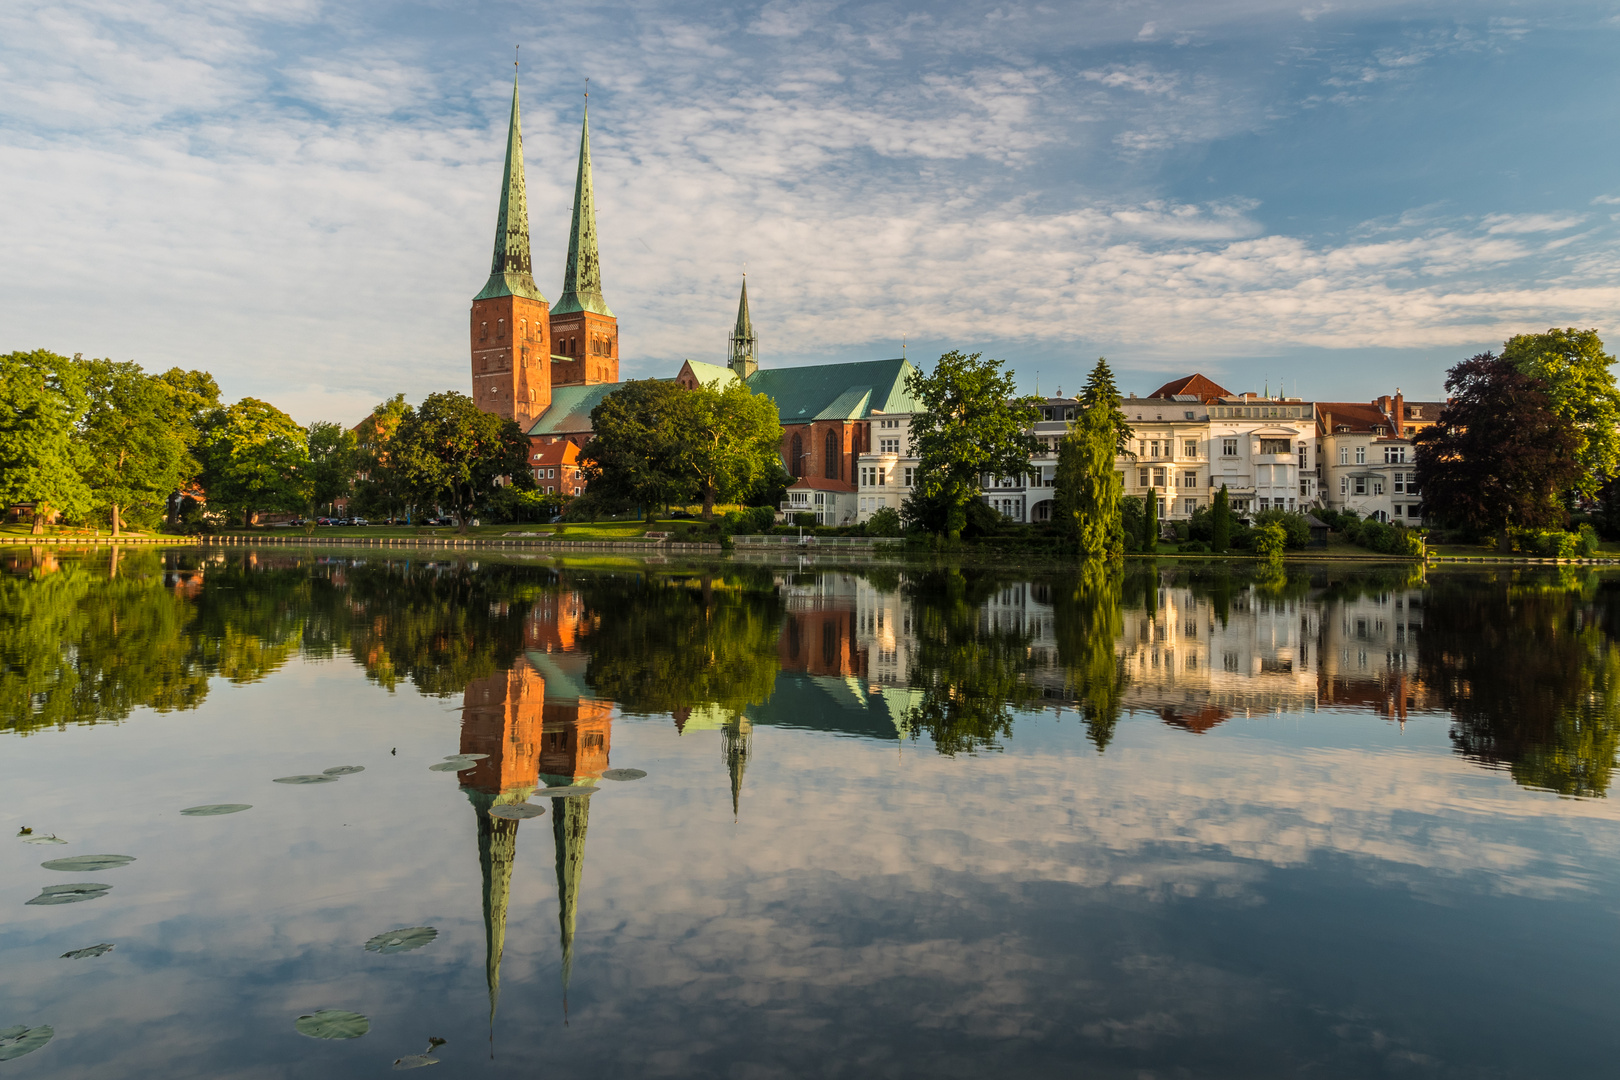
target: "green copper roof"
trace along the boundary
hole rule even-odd
[[[905,378],[916,368],[903,359],[758,370],[745,381],[751,390],[768,396],[776,403],[781,423],[808,423],[816,419],[855,419],[867,417],[875,412],[906,413],[918,411],[918,405],[905,389]]]
[[[603,383],[599,384],[561,386],[554,387],[551,404],[530,427],[528,434],[536,436],[592,433],[591,411],[609,394],[620,387],[621,383]]]
[[[746,277],[744,274],[740,297],[738,313],[734,334],[735,338],[740,341],[752,341],[754,337],[752,329],[746,289]]]
[[[566,314],[587,311],[610,317],[614,316],[602,295],[592,180],[587,109],[582,128],[570,240],[562,294],[551,313]]]
[[[700,385],[705,386],[718,382],[718,388],[723,390],[737,379],[736,373],[729,367],[688,360],[684,361],[690,368]]]
[[[528,218],[522,148],[518,87],[515,78],[505,164],[490,277],[483,288],[473,299],[477,300],[508,296],[521,296],[545,303],[545,298],[538,288],[532,276]]]

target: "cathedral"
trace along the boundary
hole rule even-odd
[[[553,308],[533,280],[518,90],[515,79],[490,276],[472,302],[469,331],[474,402],[484,411],[512,419],[526,431],[552,404],[555,387],[617,384],[620,352],[617,322],[602,293],[591,170],[588,113],[583,117],[570,233],[562,292]]]

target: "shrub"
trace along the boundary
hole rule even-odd
[[[1305,514],[1277,509],[1268,509],[1258,513],[1253,520],[1256,525],[1277,524],[1284,529],[1286,546],[1291,549],[1302,549],[1308,546],[1310,538],[1309,526]]]
[[[1187,542],[1190,538],[1190,527],[1188,522],[1183,520],[1179,520],[1171,523],[1177,542]]]
[[[1191,540],[1181,543],[1178,547],[1178,552],[1183,553],[1207,553],[1211,550],[1208,544],[1199,540]]]
[[[1211,506],[1200,506],[1187,522],[1187,539],[1194,541],[1201,541],[1207,544],[1212,542],[1214,538],[1214,520]]]
[[[1259,556],[1271,560],[1280,560],[1287,544],[1287,534],[1283,526],[1275,522],[1258,525],[1252,529],[1254,549]]]
[[[802,511],[792,514],[792,523],[796,526],[807,528],[813,528],[817,523],[813,512],[805,511]]]
[[[866,524],[866,534],[875,537],[897,537],[901,535],[901,523],[899,514],[894,508],[884,507],[873,514]]]
[[[1582,523],[1578,529],[1577,557],[1590,557],[1598,552],[1599,538],[1598,534],[1591,524]]]

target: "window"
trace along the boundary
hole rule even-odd
[[[1259,454],[1275,454],[1286,455],[1291,452],[1290,440],[1285,438],[1260,438]]]
[[[1353,482],[1354,494],[1359,496],[1366,494],[1366,479],[1363,477],[1355,477]]]
[[[880,452],[886,454],[900,454],[900,440],[897,438],[882,438],[880,441]]]
[[[1384,485],[1382,479],[1375,479],[1373,482],[1373,495],[1382,495],[1384,492]]]
[[[1339,465],[1347,465],[1349,462],[1349,451],[1348,447],[1339,447]]]
[[[1146,452],[1145,448],[1146,446],[1145,440],[1141,439],[1137,439],[1137,456],[1144,456]]]
[[[1150,472],[1148,468],[1144,467],[1138,470],[1139,475],[1138,486],[1143,487],[1149,486],[1149,480]]]
[[[1238,440],[1235,438],[1225,438],[1223,441],[1223,456],[1230,457],[1236,457],[1238,453]]]
[[[1182,489],[1192,489],[1197,487],[1197,475],[1196,471],[1186,471],[1182,473],[1181,482]]]
[[[1341,477],[1340,486],[1340,496],[1348,494],[1348,477]]]
[[[1397,493],[1404,493],[1404,482],[1405,474],[1397,472],[1392,475],[1392,492]]]
[[[1197,510],[1197,498],[1186,498],[1184,501],[1184,513],[1190,516]]]
[[[1195,439],[1187,439],[1183,441],[1183,457],[1196,458],[1198,455],[1198,441]]]
[[[1149,441],[1150,453],[1151,458],[1158,458],[1160,454],[1159,448],[1160,444],[1159,440],[1155,439]]]
[[[1158,515],[1162,520],[1167,514],[1167,499],[1162,497],[1157,499],[1157,511]]]
[[[1408,473],[1407,491],[1407,495],[1411,497],[1416,497],[1419,493],[1417,482],[1417,473]]]
[[[1269,497],[1261,497],[1258,501],[1259,510],[1263,512],[1269,509],[1271,501]]]
[[[1298,461],[1299,467],[1302,471],[1308,467],[1308,444],[1304,442],[1298,443]]]
[[[904,484],[907,488],[914,486],[915,471],[915,467],[906,467],[904,471]]]
[[[841,452],[837,432],[829,429],[825,434],[824,465],[824,474],[826,478],[839,479],[841,472]]]
[[[1355,463],[1359,465],[1366,463],[1366,447],[1362,445],[1355,446]]]
[[[1192,411],[1184,411],[1184,418],[1187,420],[1195,420],[1195,413]]]
[[[804,456],[802,439],[800,433],[795,433],[791,439],[790,459],[787,464],[789,473],[796,478],[803,476],[802,463]]]
[[[1166,485],[1166,469],[1162,467],[1152,468],[1153,486],[1162,490]]]

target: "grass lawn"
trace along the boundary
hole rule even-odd
[[[93,528],[87,528],[59,526],[48,526],[45,533],[39,537],[32,537],[32,525],[28,523],[0,524],[0,537],[19,537],[37,540],[46,540],[56,537],[84,537],[91,538],[99,536],[104,539],[111,539],[111,534],[105,527],[98,532]],[[127,528],[121,533],[121,537],[138,538],[159,535]]]
[[[672,531],[681,521],[608,521],[599,522],[544,524],[538,523],[483,525],[468,528],[467,538],[489,539],[633,540],[642,539],[647,531]],[[463,536],[455,526],[428,527],[418,526],[369,526],[365,527],[316,527],[310,535],[316,538],[358,541],[430,537],[450,539]],[[306,536],[304,528],[262,528],[253,530],[233,529],[227,535],[282,538]],[[536,534],[551,534],[547,538]]]

